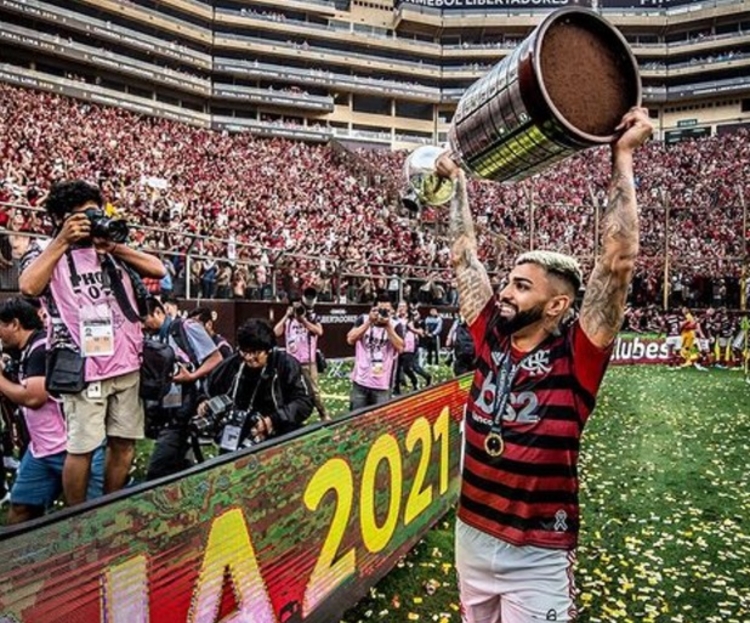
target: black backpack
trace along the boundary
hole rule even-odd
[[[155,339],[145,338],[144,342],[141,365],[140,396],[143,400],[160,401],[166,396],[170,389],[178,360],[175,351],[168,343]],[[169,332],[179,347],[187,354],[194,365],[199,365],[186,334],[182,319],[177,318],[173,321]]]
[[[153,339],[145,338],[143,347],[140,376],[140,396],[143,400],[160,401],[166,396],[170,389],[177,361],[175,351],[169,344]]]
[[[456,328],[454,340],[454,351],[456,359],[464,361],[473,360],[475,356],[475,349],[473,340],[470,332],[466,324],[462,323],[459,323]]]

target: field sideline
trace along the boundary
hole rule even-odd
[[[750,450],[750,389],[740,372],[721,370],[670,369],[659,366],[612,367],[605,379],[596,410],[584,433],[581,458],[583,528],[578,555],[579,623],[622,622],[637,623],[750,623],[750,474],[747,467]],[[347,623],[382,620],[391,623],[417,621],[459,622],[458,599],[455,587],[452,540],[453,517],[446,517],[369,595],[341,619]],[[326,379],[327,393],[342,394],[341,389],[332,387],[346,381]]]

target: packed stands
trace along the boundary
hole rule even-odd
[[[331,147],[277,139],[256,139],[247,133],[220,133],[35,91],[0,84],[1,226],[18,231],[49,232],[42,213],[34,211],[55,179],[79,177],[99,182],[109,201],[133,223],[136,242],[169,258],[203,296],[279,296],[313,283],[331,300],[365,300],[378,288],[388,289],[390,278],[411,279],[412,297],[454,303],[444,214],[440,208],[426,211],[417,222],[393,201],[392,186],[401,186],[404,152],[361,151],[347,159]],[[748,233],[742,234],[743,203],[750,190],[750,145],[746,131],[668,146],[654,140],[642,150],[637,161],[637,183],[642,216],[642,245],[632,299],[638,304],[660,302],[667,249],[671,288],[680,290],[684,301],[697,306],[715,305],[718,290],[724,304],[739,306],[739,279]],[[593,258],[597,208],[605,209],[608,149],[586,151],[524,182],[509,184],[472,181],[469,196],[479,224],[482,253],[490,270],[500,272],[521,249],[550,247],[576,255],[587,267]],[[22,251],[23,237],[10,235],[0,250],[0,263],[10,263]],[[200,258],[188,265],[180,259],[188,251]],[[270,273],[276,278],[275,290],[269,287]]]

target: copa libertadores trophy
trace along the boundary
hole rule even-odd
[[[491,71],[469,87],[459,101],[448,135],[448,145],[444,148],[428,146],[418,148],[408,157],[404,166],[409,191],[401,198],[408,209],[417,209],[424,204],[440,206],[453,196],[453,182],[438,177],[433,171],[436,158],[446,151],[467,172],[476,177],[500,182],[522,180],[586,148],[607,144],[614,140],[616,128],[625,112],[641,103],[641,85],[637,62],[629,46],[619,31],[593,11],[576,7],[568,7],[549,14],[513,52],[493,67]]]

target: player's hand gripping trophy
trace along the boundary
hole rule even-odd
[[[608,144],[615,140],[615,129],[626,111],[641,104],[641,84],[636,60],[623,36],[599,15],[587,9],[569,7],[550,13],[511,54],[495,65],[491,71],[468,88],[460,100],[450,128],[447,147],[423,146],[411,153],[404,164],[407,187],[402,197],[402,205],[415,212],[425,205],[438,206],[446,203],[453,197],[453,182],[436,175],[435,166],[436,159],[447,151],[455,162],[472,176],[501,182],[522,180],[585,148]]]

